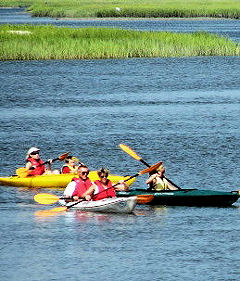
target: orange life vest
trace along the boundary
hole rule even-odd
[[[75,166],[73,167],[67,164],[66,164],[64,165],[63,165],[61,169],[61,173],[65,174],[66,173],[71,173],[72,171],[72,173],[76,172],[76,170],[77,166]],[[69,169],[63,169],[67,167]]]
[[[45,162],[43,160],[39,159],[37,160],[30,157],[26,160],[29,162],[31,162],[33,170],[31,172],[31,168],[30,171],[29,175],[31,176],[38,175],[42,175],[45,171],[45,165],[41,165]]]
[[[110,180],[107,181],[107,187],[106,187],[98,180],[97,179],[94,183],[97,185],[98,189],[98,193],[93,196],[93,199],[94,201],[99,200],[110,197],[116,197],[116,193],[114,188]]]
[[[74,191],[72,195],[73,196],[83,197],[81,196],[91,187],[92,183],[88,177],[86,181],[84,181],[80,178],[73,178],[72,180],[76,182],[76,186]]]

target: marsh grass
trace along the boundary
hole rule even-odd
[[[231,18],[240,19],[240,1],[236,0],[206,0],[202,1],[196,0],[129,0],[122,1],[116,0],[93,0],[89,1],[81,0],[1,0],[0,6],[28,7],[28,10],[35,16],[64,17],[141,17],[181,17],[179,18],[188,17],[204,17]]]
[[[203,32],[198,32],[190,34],[182,33],[161,32],[133,31],[109,28],[82,28],[78,29],[72,28],[60,28],[52,26],[7,25],[2,25],[0,28],[0,39],[1,43],[0,54],[0,60],[33,60],[56,59],[94,59],[117,58],[148,57],[173,57],[196,56],[232,56],[239,55],[239,46],[226,38]]]

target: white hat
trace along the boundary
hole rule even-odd
[[[28,157],[32,152],[36,152],[41,150],[35,147],[32,147],[28,150],[27,155]]]

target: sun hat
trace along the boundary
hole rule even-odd
[[[28,150],[27,155],[27,159],[31,153],[40,151],[41,150],[36,147],[32,147]]]

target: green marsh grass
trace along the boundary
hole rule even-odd
[[[173,57],[196,56],[238,56],[240,53],[239,45],[226,38],[203,32],[198,32],[190,34],[182,33],[161,32],[133,31],[109,28],[60,28],[52,26],[11,25],[2,25],[0,28],[0,39],[1,43],[0,54],[0,60],[38,60],[61,59],[96,59],[119,58],[148,57]]]
[[[152,17],[156,18],[157,17],[202,17],[231,18],[240,19],[240,0],[206,0],[202,1],[198,0],[120,0],[93,0],[89,1],[81,0],[1,0],[0,6],[5,7],[15,6],[16,7],[27,7],[33,16],[65,17],[137,17],[141,18]]]

